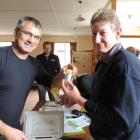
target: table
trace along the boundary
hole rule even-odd
[[[61,139],[66,140],[77,140],[75,139],[80,140],[92,140],[93,139],[92,136],[91,136],[89,131],[89,127],[86,127],[82,129],[86,130],[85,131],[85,133],[81,134],[71,135],[69,136],[65,136]],[[40,107],[41,107],[47,102],[43,101],[39,101],[33,109],[33,111],[38,111]]]

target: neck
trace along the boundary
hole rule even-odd
[[[118,43],[114,45],[108,53],[102,54],[103,61],[107,63],[111,61],[112,57],[120,50],[122,46],[121,43]]]
[[[51,54],[46,54],[44,53],[45,56],[49,56]]]
[[[26,60],[28,56],[28,54],[25,54],[21,52],[18,46],[14,45],[12,46],[12,50],[13,50],[15,54],[19,59]]]

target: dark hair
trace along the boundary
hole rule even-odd
[[[136,48],[132,46],[130,46],[125,49],[129,51],[132,53],[136,54]]]
[[[138,58],[140,54],[140,50],[136,49],[136,55]]]
[[[97,22],[106,21],[110,23],[111,25],[112,30],[116,30],[120,28],[121,26],[120,20],[119,20],[118,16],[117,16],[115,11],[110,9],[100,9],[95,13],[94,13],[91,19],[90,24],[92,25]]]
[[[52,48],[53,50],[53,42],[47,42],[47,41],[43,43],[43,47],[44,49],[45,45],[50,45]]]
[[[33,23],[34,23],[34,24],[36,27],[41,29],[42,31],[42,27],[41,24],[36,18],[28,16],[24,16],[26,17],[22,17],[21,20],[20,18],[15,29],[15,33],[16,32],[23,28],[24,24],[25,21],[29,21]]]

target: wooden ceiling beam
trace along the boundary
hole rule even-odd
[[[116,6],[117,0],[111,0],[111,9],[112,9],[116,10]]]

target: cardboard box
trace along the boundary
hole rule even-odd
[[[28,140],[57,140],[63,136],[64,132],[64,112],[62,111],[43,111],[45,112],[37,111],[29,111],[25,112],[25,113],[23,129],[25,133],[26,137],[27,135]]]

